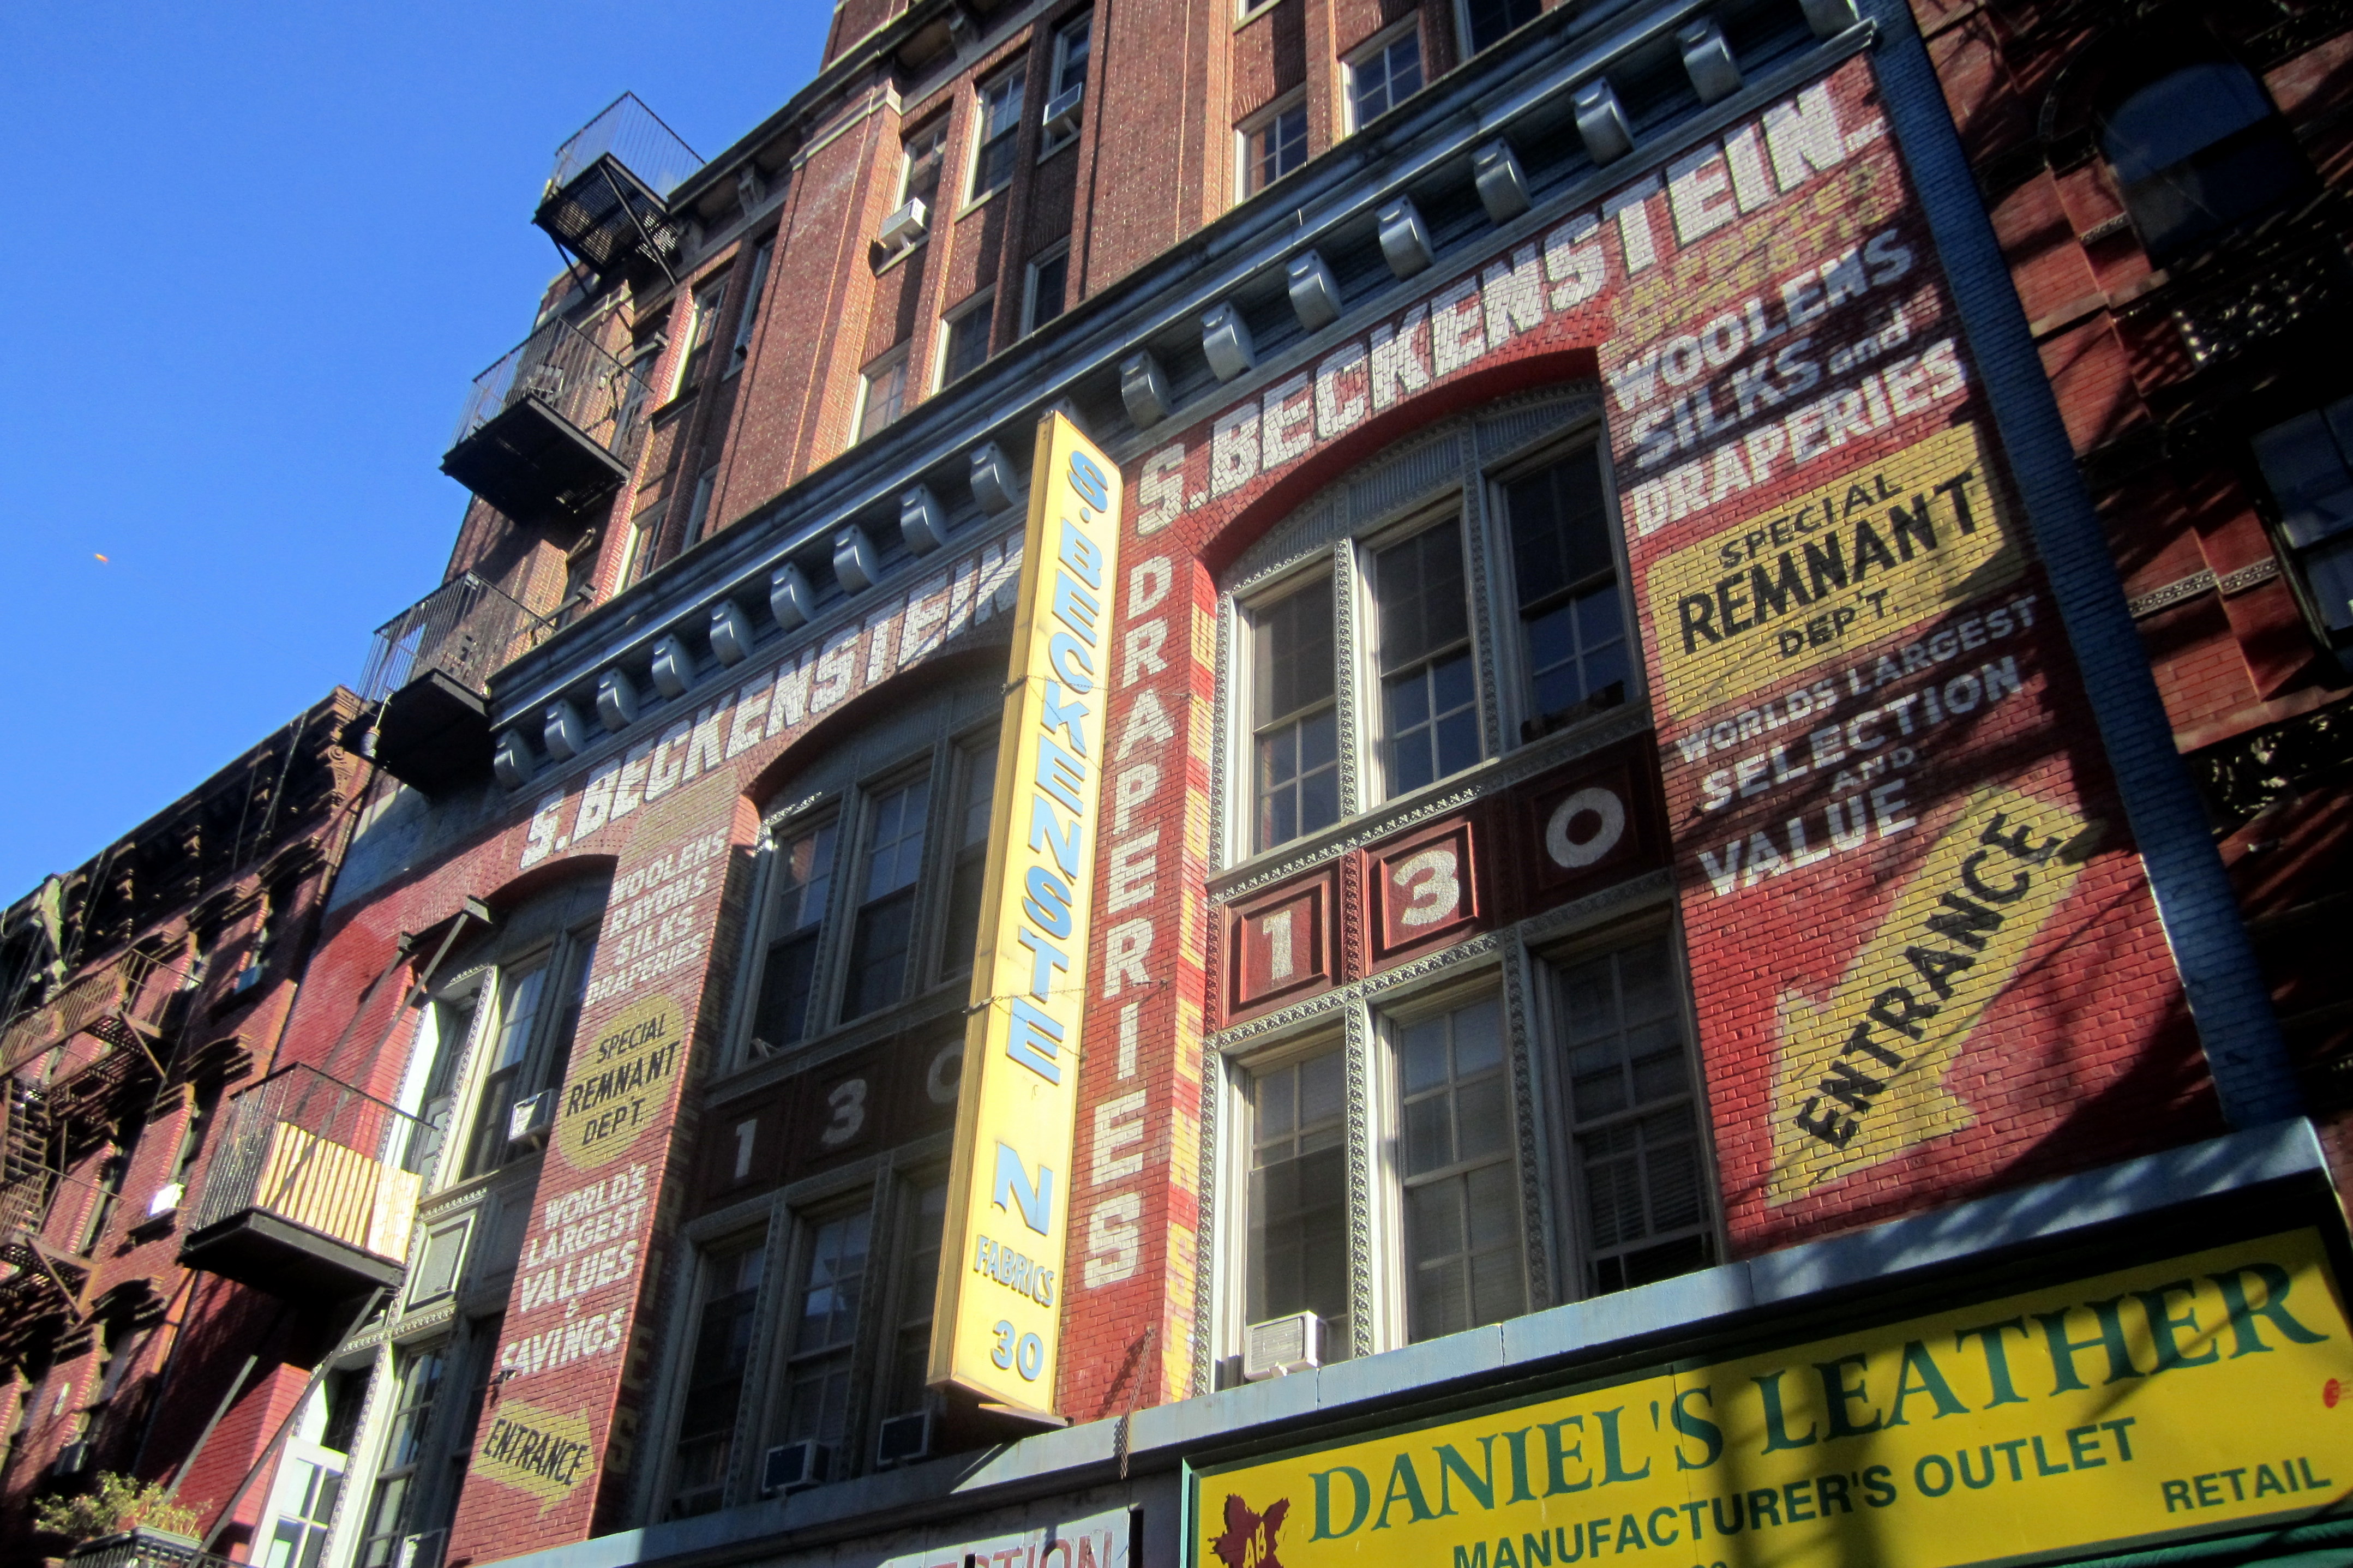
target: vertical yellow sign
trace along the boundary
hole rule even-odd
[[[1109,630],[1116,577],[1120,483],[1116,468],[1060,414],[1049,415],[1039,426],[994,801],[993,827],[977,947],[932,1346],[931,1380],[1013,1409],[1052,1414],[1057,1370],[1099,795],[1111,669]]]

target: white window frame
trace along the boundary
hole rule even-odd
[[[1092,10],[1086,8],[1054,27],[1044,104],[1039,105],[1041,112],[1069,89],[1063,79],[1069,67],[1069,55],[1074,40],[1082,34],[1088,42],[1088,53],[1081,64],[1082,119],[1079,125],[1059,135],[1041,131],[1039,162],[1075,142],[1083,122],[1084,89],[1092,66]]]
[[[987,79],[974,85],[974,124],[970,156],[965,175],[965,207],[970,207],[1009,186],[1018,169],[1018,145],[1028,107],[1026,60],[1016,60]],[[979,186],[988,147],[999,138],[989,136],[992,99],[999,89],[1009,86],[1018,101],[1011,107],[1009,126],[999,134],[1017,149],[1006,159],[1006,178],[984,189]]]
[[[852,423],[850,442],[852,446],[879,434],[905,416],[909,405],[904,371],[912,345],[903,342],[871,362],[860,374],[860,390]],[[900,408],[891,418],[873,431],[866,430],[866,423],[871,401],[881,380],[895,369],[901,371]]]
[[[1313,159],[1312,129],[1308,114],[1305,90],[1303,87],[1288,93],[1246,117],[1235,126],[1235,204],[1247,201],[1273,187],[1297,169],[1282,171],[1254,189],[1250,184],[1255,163],[1251,142],[1258,133],[1295,110],[1301,117],[1303,143],[1301,166]]]
[[[1335,576],[1335,647],[1354,645],[1355,663],[1336,668],[1337,700],[1353,721],[1356,752],[1342,761],[1357,784],[1357,816],[1408,797],[1388,794],[1379,686],[1374,555],[1451,515],[1463,534],[1474,690],[1492,695],[1501,727],[1500,748],[1491,750],[1482,731],[1480,761],[1451,778],[1460,778],[1546,738],[1523,738],[1523,722],[1540,718],[1523,642],[1504,494],[1509,484],[1581,454],[1596,463],[1627,655],[1625,705],[1646,700],[1648,676],[1634,633],[1637,623],[1605,428],[1598,416],[1579,416],[1522,449],[1482,463],[1476,472],[1449,477],[1339,540],[1317,547],[1219,596],[1229,673],[1219,703],[1227,762],[1216,860],[1227,869],[1282,847],[1256,846],[1252,693],[1255,615],[1321,574]],[[1351,817],[1345,795],[1339,823],[1286,842],[1296,844],[1337,832]],[[1484,543],[1488,568],[1482,578],[1471,545],[1473,528]],[[1408,793],[1444,788],[1443,778]],[[1478,596],[1487,595],[1484,631]],[[1594,713],[1576,721],[1576,728],[1602,717]],[[1343,623],[1353,620],[1354,637],[1344,636]]]
[[[955,329],[978,314],[984,322],[983,330],[993,337],[993,318],[996,303],[996,288],[992,286],[977,291],[942,314],[930,389],[934,393],[952,384],[950,374],[951,350]],[[994,356],[994,352],[985,353],[966,374],[976,373]]]
[[[772,236],[758,244],[753,254],[745,299],[741,310],[727,363],[722,372],[722,380],[738,374],[747,363],[771,264],[776,237]]]
[[[720,466],[715,462],[702,469],[697,478],[691,499],[681,549],[691,549],[705,538],[712,500],[714,492]]]
[[[1420,49],[1419,10],[1397,25],[1384,30],[1352,50],[1342,61],[1341,104],[1342,119],[1345,133],[1352,134],[1361,129],[1356,109],[1356,74],[1365,63],[1380,55],[1408,36],[1416,38],[1425,88],[1428,82],[1426,50]]]
[[[1071,241],[1065,239],[1040,252],[1030,259],[1025,269],[1021,335],[1027,337],[1067,312],[1071,309],[1069,263],[1071,252]],[[1037,318],[1039,277],[1041,268],[1058,259],[1064,263],[1062,300],[1054,316],[1042,323]]]

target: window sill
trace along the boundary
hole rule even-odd
[[[929,237],[928,233],[905,247],[891,253],[873,268],[874,274],[879,277],[900,266],[927,247]]]
[[[1231,30],[1237,33],[1269,15],[1274,10],[1280,0],[1260,0],[1260,3],[1249,6],[1232,23]]]
[[[951,222],[959,222],[980,208],[1009,188],[1009,182],[976,195],[969,200],[954,214]]]
[[[961,1016],[970,992],[969,973],[943,980],[911,999],[848,1024],[838,1025],[763,1057],[743,1054],[712,1079],[705,1089],[705,1103],[714,1105],[809,1070],[824,1063],[902,1034],[918,1034]]]
[[[681,389],[675,396],[646,416],[649,425],[662,422],[675,416],[693,400],[701,389],[699,384]]]
[[[1042,146],[1035,161],[1040,166],[1058,154],[1076,145],[1080,138],[1078,131],[1073,131],[1071,134]]]

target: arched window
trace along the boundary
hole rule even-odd
[[[2310,186],[2312,172],[2260,83],[2244,68],[2228,60],[2206,60],[2174,68],[2129,91],[2103,120],[2101,150],[2116,174],[2124,201],[2153,264],[2166,266],[2269,211]]]

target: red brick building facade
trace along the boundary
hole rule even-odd
[[[2029,89],[2075,47],[1998,17],[1848,5],[843,5],[818,79],[707,163],[627,98],[565,145],[536,216],[574,258],[528,341],[486,374],[443,467],[476,491],[445,586],[384,631],[367,729],[378,768],[279,1057],[344,1097],[254,1114],[261,1146],[367,1183],[387,1221],[320,1242],[325,1176],[263,1180],[224,1218],[242,1268],[353,1303],[347,1337],[271,1374],[280,1461],[243,1517],[255,1559],[383,1565],[740,1561],[1260,1563],[1441,1553],[1493,1566],[1701,1542],[1706,1503],[1725,1554],[2093,1561],[2179,1537],[2236,1562],[2337,1542],[2328,1400],[2281,1407],[2269,1489],[2205,1500],[2235,1450],[2188,1433],[2171,1390],[2218,1400],[2240,1354],[2318,1388],[2342,1352],[2345,1234],[2305,989],[2326,984],[2276,933],[2321,928],[2333,799],[2307,786],[2232,839],[2237,892],[2183,753],[2327,707],[2328,489],[2135,555],[2149,485],[2198,486],[2101,415],[2006,195]],[[1912,1426],[2011,1404],[2047,1351],[2053,1400],[2150,1379],[2132,1416],[2066,1404],[2065,1459],[1990,1545],[1936,1511],[1980,1456]],[[1001,1057],[1076,1100],[1041,1163],[980,1093]],[[2159,223],[2180,162],[2123,142],[2137,225]],[[2193,536],[2211,545],[2204,610],[2143,598]],[[934,1375],[999,1310],[997,1379]],[[1704,1374],[1833,1335],[1807,1368]],[[2274,79],[2325,76],[2326,39],[2297,35]],[[2293,539],[2274,578],[2241,581],[2264,527]],[[2250,877],[2290,861],[2254,929],[2238,912]],[[1469,1409],[1520,1424],[1411,1450]],[[2215,811],[2244,807],[2249,774],[2207,768]],[[2221,608],[2234,644],[2158,620]],[[1546,1500],[1623,1484],[1621,1510]],[[2110,424],[2140,468],[2091,462]],[[1066,475],[1039,431],[1084,437]]]

